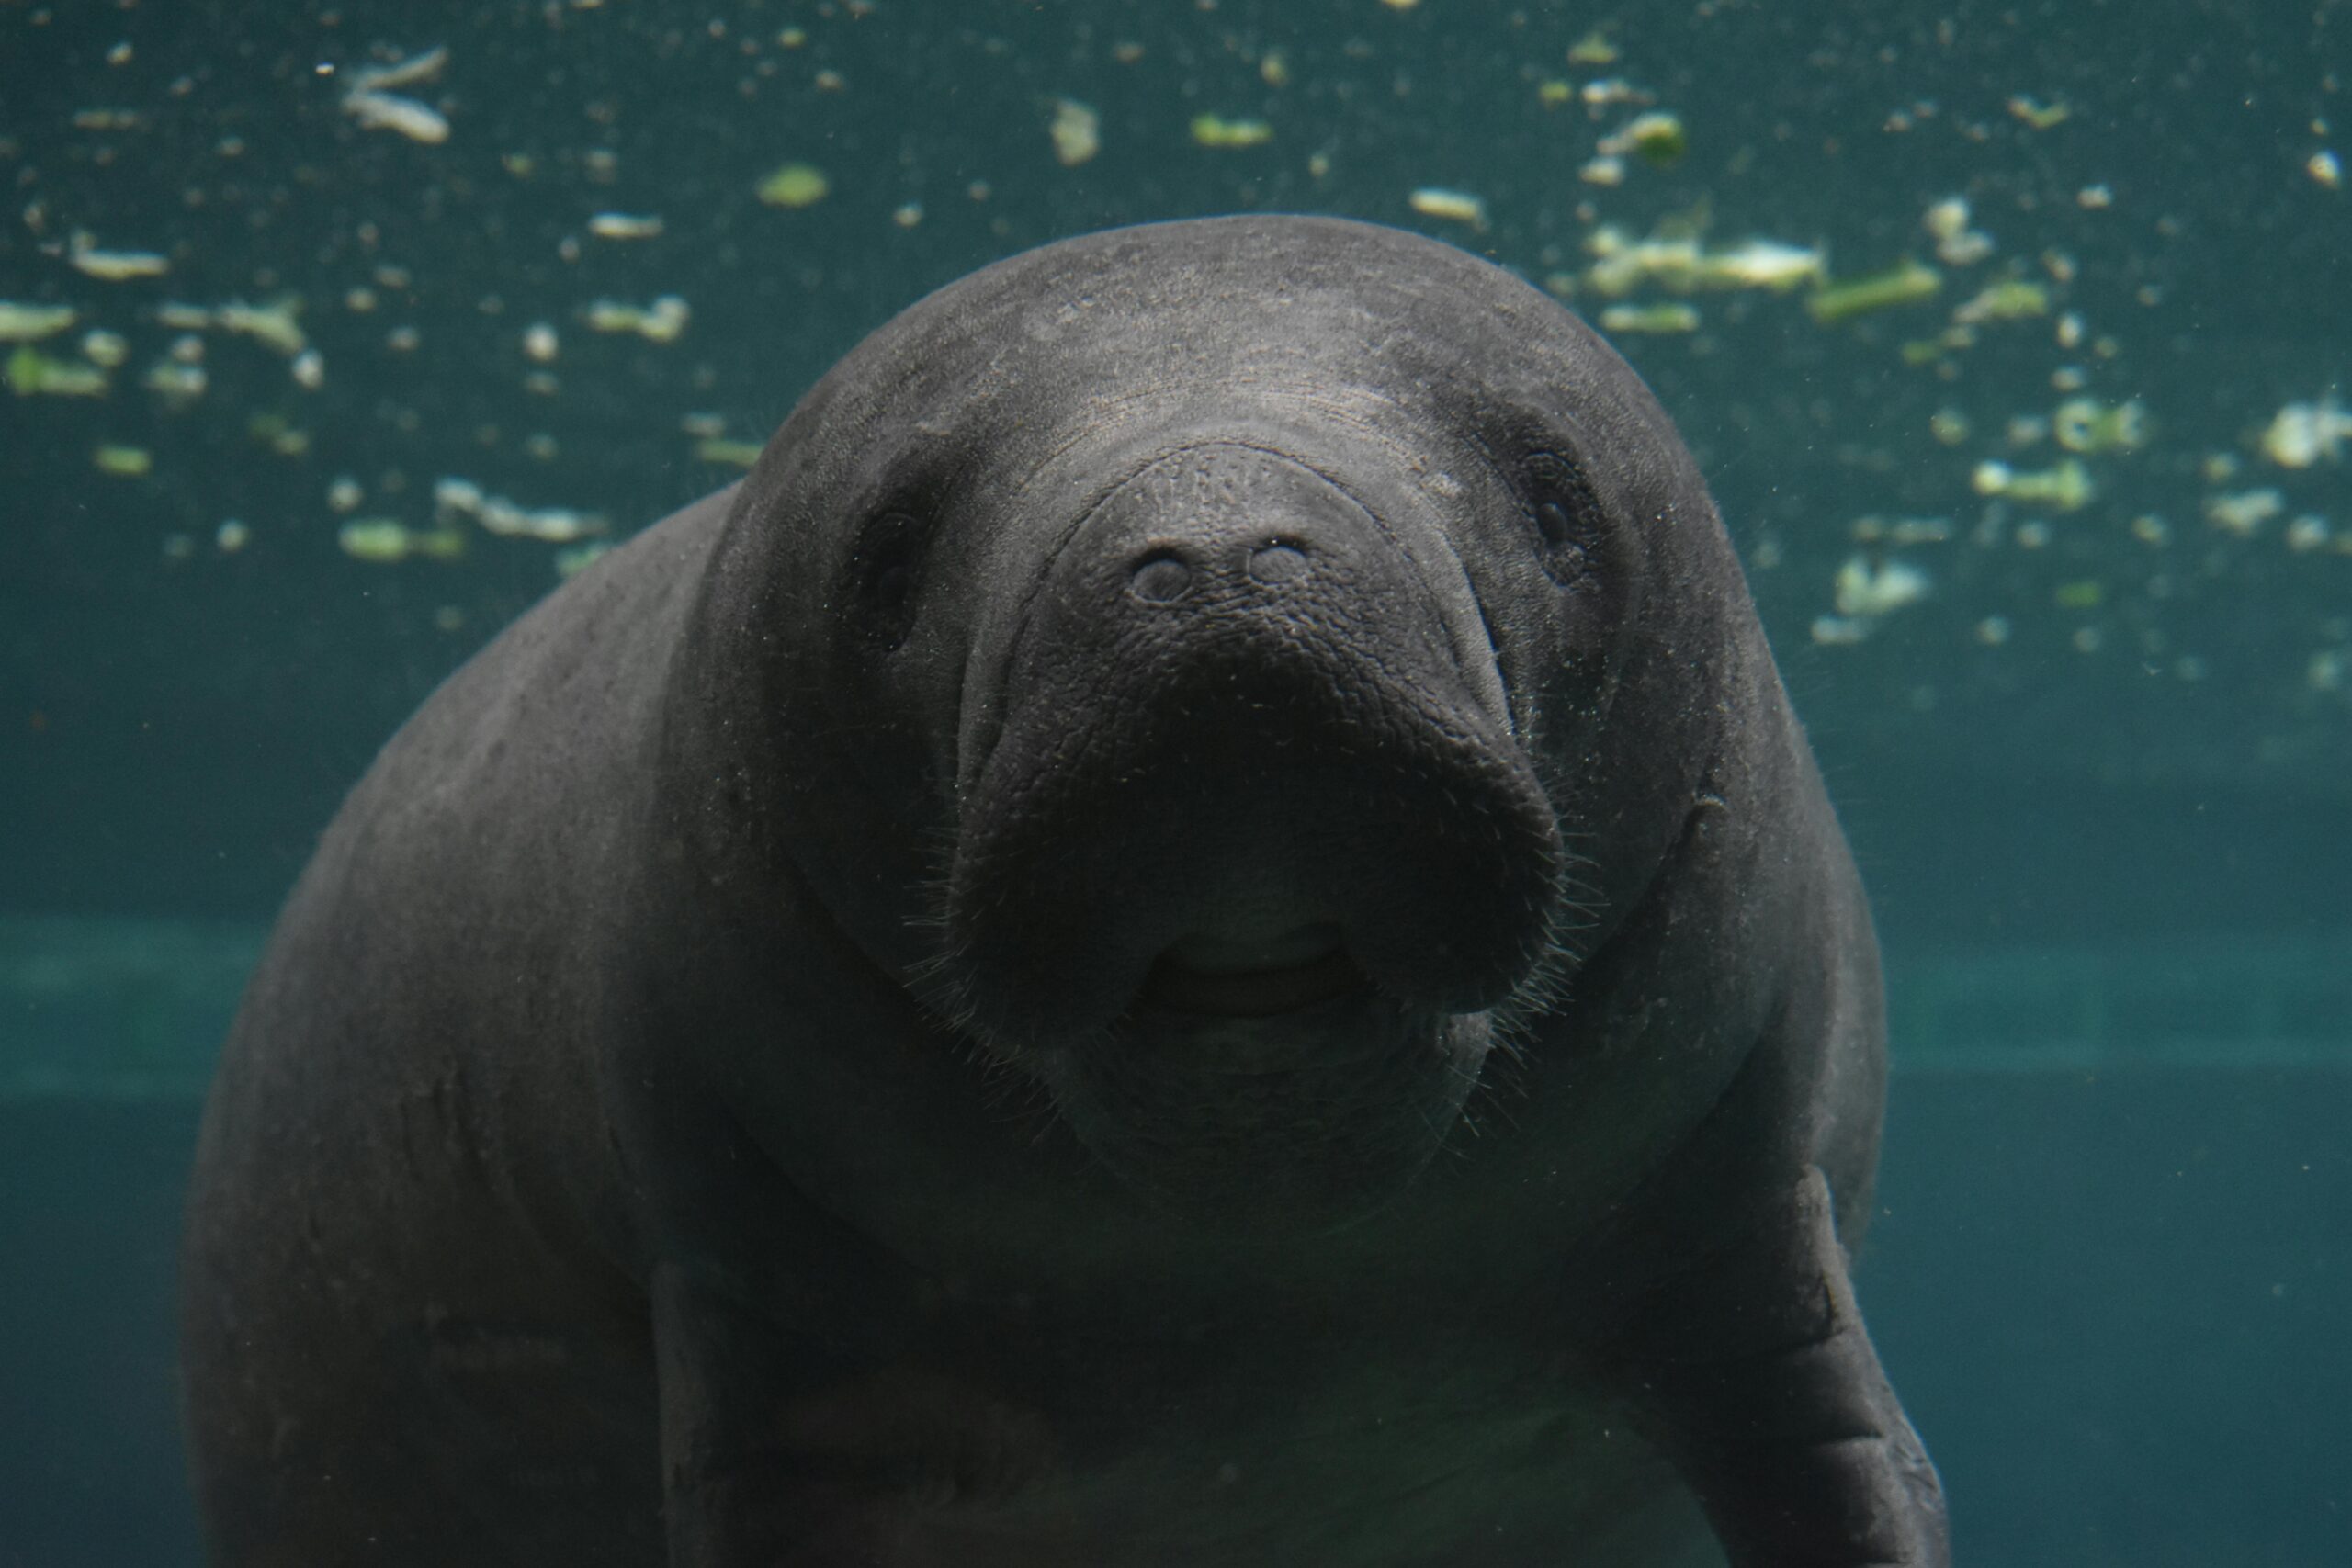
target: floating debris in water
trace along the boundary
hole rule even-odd
[[[92,460],[99,471],[116,477],[136,478],[149,474],[153,467],[152,454],[146,449],[129,445],[105,444],[95,448]]]
[[[11,390],[20,397],[39,395],[77,397],[92,397],[105,394],[107,385],[105,370],[99,366],[50,357],[28,344],[21,344],[8,357],[5,374]]]
[[[2041,470],[2018,470],[2000,461],[1989,460],[1978,464],[1972,477],[1973,487],[1980,494],[2052,505],[2063,511],[2076,511],[2091,500],[2097,490],[2086,467],[2071,457],[2050,468]]]
[[[726,464],[750,468],[755,464],[763,450],[763,443],[721,437],[707,437],[697,441],[694,450],[698,460],[718,464]]]
[[[103,281],[118,281],[163,276],[169,268],[169,259],[157,252],[109,251],[97,248],[87,231],[76,231],[68,243],[68,263],[85,275]]]
[[[1679,333],[1696,331],[1702,322],[1697,308],[1682,302],[1664,302],[1645,305],[1613,304],[1601,310],[1599,322],[1604,331],[1622,333]]]
[[[471,518],[488,532],[503,536],[523,536],[553,543],[571,543],[605,532],[607,524],[603,516],[560,507],[525,508],[503,497],[488,494],[476,483],[460,478],[446,477],[435,482],[434,494],[437,522],[447,526],[463,518]]]
[[[2011,96],[2007,106],[2012,115],[2036,130],[2048,130],[2070,118],[2071,107],[2062,101],[2045,105],[2030,96],[2021,94]]]
[[[448,119],[427,104],[384,90],[435,79],[449,57],[447,46],[440,46],[390,65],[350,72],[341,107],[366,130],[389,130],[424,145],[445,142],[451,132]]]
[[[164,358],[151,365],[141,378],[141,384],[174,406],[184,406],[201,398],[209,388],[209,374],[203,366]]]
[[[1597,144],[1600,153],[1617,159],[1632,153],[1655,167],[1668,167],[1679,161],[1688,149],[1688,134],[1679,117],[1665,111],[1650,111],[1638,116],[1619,131],[1603,139]]]
[[[2282,495],[2277,489],[2260,488],[2244,491],[2217,493],[2205,498],[2202,510],[2208,522],[2223,531],[2243,537],[2255,534],[2263,523],[2280,514],[2285,508]]]
[[[1866,516],[1856,521],[1850,531],[1857,542],[1867,543],[1889,542],[1900,546],[1946,542],[1951,536],[1951,526],[1948,518],[1900,518],[1890,524],[1876,516]]]
[[[0,300],[0,342],[28,343],[39,341],[70,328],[77,319],[77,312],[71,307],[38,305]]]
[[[2264,456],[2278,466],[2294,468],[2307,468],[2323,459],[2337,461],[2346,440],[2352,437],[2352,415],[2338,406],[2331,393],[2311,402],[2290,402],[2279,409],[2260,436],[2259,445]]]
[[[434,145],[446,141],[450,134],[450,123],[443,115],[424,103],[401,96],[353,91],[343,98],[343,108],[366,130],[390,130],[421,144]]]
[[[1960,325],[1977,325],[1991,321],[2016,321],[2046,315],[2050,309],[2050,295],[2045,286],[2025,279],[2010,278],[1993,284],[1953,309],[1952,320]]]
[[[2071,453],[2088,454],[2137,450],[2144,444],[2147,435],[2143,407],[2135,400],[2110,406],[2090,398],[2075,398],[2060,404],[2052,418],[2052,431],[2059,446]]]
[[[681,297],[670,295],[659,298],[644,309],[615,300],[598,299],[589,304],[584,314],[587,324],[594,331],[616,333],[635,333],[655,343],[672,343],[683,333],[690,319],[690,309]]]
[[[1066,167],[1076,167],[1092,159],[1100,150],[1100,119],[1095,110],[1081,102],[1063,97],[1057,101],[1049,133],[1057,161]]]
[[[605,210],[593,216],[587,224],[591,233],[605,239],[622,241],[648,239],[662,235],[664,227],[663,219],[654,215],[635,215]]]
[[[449,51],[445,44],[424,51],[407,59],[385,65],[356,68],[346,74],[347,90],[362,92],[413,85],[436,78],[448,61]]]
[[[1951,266],[1968,265],[1984,259],[1993,251],[1992,236],[1970,227],[1971,207],[1965,197],[1955,196],[1933,203],[1923,216],[1923,225],[1934,241],[1938,259]]]
[[[1839,616],[1860,620],[1877,619],[1927,596],[1931,582],[1925,570],[1896,558],[1875,562],[1860,554],[1849,557],[1839,568],[1833,581],[1834,603]]]
[[[1649,284],[1679,293],[1691,291],[1706,281],[1704,256],[1696,235],[1683,231],[1634,241],[1615,225],[1602,225],[1586,237],[1585,249],[1596,258],[1582,280],[1604,296],[1620,297]]]
[[[1195,143],[1204,147],[1227,150],[1254,147],[1271,141],[1273,134],[1272,126],[1264,120],[1247,118],[1228,119],[1215,114],[1204,113],[1194,117],[1190,123],[1190,134]]]
[[[768,205],[790,209],[807,208],[824,198],[830,192],[830,180],[820,169],[806,162],[790,162],[780,166],[763,179],[757,188],[758,199]]]
[[[580,79],[577,51],[626,18],[608,0],[555,0],[545,53],[424,49],[432,21],[345,21],[314,39],[346,57],[306,89],[327,142],[180,123],[190,107],[267,100],[285,52],[254,54],[249,81],[158,54],[56,106],[81,174],[0,136],[0,172],[17,173],[21,251],[35,266],[0,305],[0,360],[25,458],[86,488],[101,436],[153,446],[152,476],[100,488],[173,505],[142,536],[184,529],[197,566],[236,549],[260,588],[300,563],[265,505],[221,491],[201,465],[243,465],[264,488],[308,499],[312,549],[348,520],[402,524],[399,558],[465,546],[499,572],[518,551],[571,567],[594,553],[585,513],[506,502],[436,521],[433,476],[477,471],[492,488],[615,503],[633,440],[730,479],[761,457],[733,399],[759,407],[744,352],[701,291],[759,270],[778,310],[810,312],[872,287],[862,267],[917,276],[932,243],[1011,249],[1103,153],[1149,163],[1136,91],[1186,85],[1159,114],[1161,161],[1211,149],[1190,172],[1225,186],[1221,205],[1371,211],[1468,243],[1569,300],[1699,400],[1849,485],[1849,499],[1808,524],[1793,494],[1752,499],[1741,540],[1752,568],[1775,560],[1796,637],[1820,611],[1824,640],[1893,640],[1869,615],[1903,581],[1849,582],[1836,614],[1829,586],[1848,556],[1902,558],[1934,575],[1928,602],[1894,631],[1946,637],[2020,683],[2065,681],[2047,657],[2086,622],[2106,637],[2101,679],[2177,669],[2186,647],[2229,648],[2208,679],[2254,705],[2298,678],[2312,647],[2352,648],[2338,567],[2352,570],[2352,512],[2333,502],[2352,428],[2327,370],[2265,387],[2170,374],[2225,273],[2190,254],[2340,211],[2339,124],[2296,110],[2261,170],[2214,199],[2076,141],[2110,117],[2087,98],[2082,132],[2063,131],[2075,79],[2021,54],[2007,81],[1904,79],[1852,101],[1729,118],[1687,97],[1676,52],[1605,29],[1435,62],[1403,35],[1274,50],[1213,7],[1144,48],[1104,22],[1076,54],[1022,39],[957,35],[984,51],[942,85],[983,92],[995,145],[957,164],[880,89],[886,78],[945,65],[851,33],[863,0],[786,17],[710,14],[633,37],[675,51],[660,72]],[[775,128],[731,179],[734,196],[814,208],[757,221],[791,254],[667,241],[676,170],[657,170],[650,112],[679,93],[737,103]],[[1913,130],[1911,197],[1771,227],[1771,191],[1838,178],[1880,125]],[[1550,181],[1479,158],[1403,164],[1374,156],[1409,129],[1465,107],[1551,141]],[[401,616],[463,600],[469,640],[504,616],[503,590],[415,569]],[[440,246],[499,234],[540,254],[496,276],[451,265]],[[492,96],[510,67],[524,87],[571,73],[549,103],[569,131]],[[1830,277],[1827,251],[1859,274],[1911,253],[1942,279],[1899,272],[1884,293]],[[1909,677],[1883,664],[1855,673],[1855,699],[1901,702]],[[1636,201],[1647,167],[1679,153],[1670,200]],[[318,499],[344,468],[367,483],[339,513]],[[729,418],[678,432],[677,411],[725,400]],[[462,151],[390,148],[375,130],[447,139]],[[1994,499],[1969,491],[1979,458],[2003,459]],[[202,333],[207,358],[164,355],[181,333]],[[2200,480],[2199,459],[2226,447],[2238,460]],[[1986,700],[1955,675],[1946,703]],[[1918,310],[1851,321],[1917,297]],[[331,385],[314,344],[337,349]],[[2285,296],[2246,309],[2295,314]]]
[[[1826,276],[1826,254],[1818,247],[1803,247],[1766,239],[1751,239],[1724,250],[1705,251],[1695,236],[1681,235],[1632,241],[1614,226],[1601,226],[1588,238],[1587,249],[1597,257],[1586,279],[1603,295],[1621,296],[1649,283],[1679,292],[1710,288],[1758,288],[1784,292],[1809,282],[1818,285]]]
[[[1582,100],[1589,108],[1599,108],[1619,104],[1645,105],[1653,101],[1653,95],[1637,88],[1623,77],[1598,78],[1586,84],[1581,92]]]
[[[2332,531],[2327,519],[2315,513],[2304,513],[2297,516],[2290,523],[2285,532],[2285,542],[2289,549],[2296,553],[2307,553],[2325,547],[2330,539]]]
[[[1586,34],[1568,49],[1566,58],[1570,63],[1603,67],[1615,63],[1620,57],[1619,50],[1601,28],[1595,28]]]
[[[209,388],[209,374],[201,364],[186,358],[167,357],[151,365],[141,378],[141,384],[174,406],[183,407],[201,398]]]
[[[156,317],[161,323],[184,332],[215,329],[250,337],[290,358],[301,355],[309,345],[298,321],[300,300],[290,296],[261,307],[235,299],[212,309],[175,301],[157,307]]]
[[[356,558],[378,564],[391,564],[413,558],[448,561],[463,557],[467,539],[462,530],[451,526],[417,531],[390,517],[358,519],[343,525],[337,536],[341,549]]]
[[[148,123],[145,116],[136,109],[104,107],[93,107],[76,110],[72,117],[72,124],[78,130],[96,131],[132,131],[145,130]]]
[[[1861,314],[1919,301],[1933,297],[1941,287],[1941,274],[1908,256],[1889,269],[1842,283],[1826,283],[1810,296],[1806,302],[1808,311],[1818,325],[1831,325]]]
[[[1820,247],[1804,247],[1769,240],[1750,239],[1728,249],[1702,254],[1698,279],[1703,284],[1758,288],[1786,292],[1804,284],[1821,284],[1826,277],[1826,254]]]
[[[1487,224],[1487,212],[1483,199],[1468,192],[1446,187],[1419,187],[1411,192],[1408,201],[1413,210],[1424,216],[1467,223],[1476,231],[1484,231]]]
[[[1900,347],[1901,357],[1906,366],[1918,366],[1941,362],[1947,354],[1972,346],[1976,340],[1973,328],[1953,325],[1933,338],[1905,341]]]

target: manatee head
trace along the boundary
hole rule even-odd
[[[917,303],[852,352],[797,408],[739,495],[697,623],[730,809],[876,966],[996,1061],[1038,1083],[1079,1141],[1142,1199],[1202,1223],[1326,1227],[1370,1212],[1430,1164],[1514,1025],[1544,1013],[1671,840],[1707,723],[1652,701],[1708,708],[1707,672],[1645,676],[1665,657],[1702,663],[1736,570],[1690,461],[1638,378],[1574,317],[1506,273],[1445,245],[1372,225],[1250,217],[1147,226],[1064,242],[993,265]]]

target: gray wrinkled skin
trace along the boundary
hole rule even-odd
[[[1253,217],[1119,230],[1017,256],[926,299],[869,338],[808,394],[744,484],[689,507],[583,573],[449,681],[356,789],[292,897],[238,1021],[205,1120],[184,1262],[187,1413],[209,1540],[221,1564],[1943,1564],[1941,1495],[1855,1312],[1843,1254],[1867,1217],[1884,1080],[1877,955],[1859,885],[1703,483],[1639,378],[1572,315],[1486,263],[1408,234],[1326,220]]]

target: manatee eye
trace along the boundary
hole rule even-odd
[[[1555,500],[1545,498],[1535,503],[1534,514],[1538,528],[1547,548],[1554,549],[1575,547],[1570,522],[1565,507]]]
[[[1565,586],[1583,580],[1590,570],[1589,545],[1600,509],[1580,469],[1570,460],[1554,453],[1537,452],[1527,459],[1524,493],[1546,573]]]
[[[888,650],[902,645],[910,629],[927,528],[909,513],[893,512],[878,515],[865,525],[854,550],[849,568],[850,588],[848,611],[854,630],[860,638]]]

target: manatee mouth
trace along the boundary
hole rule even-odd
[[[1296,1011],[1341,996],[1370,989],[1370,980],[1345,950],[1338,923],[1316,922],[1296,926],[1263,939],[1204,932],[1188,933],[1157,954],[1139,995],[1143,1004],[1172,1011],[1217,1017],[1255,1018]]]

